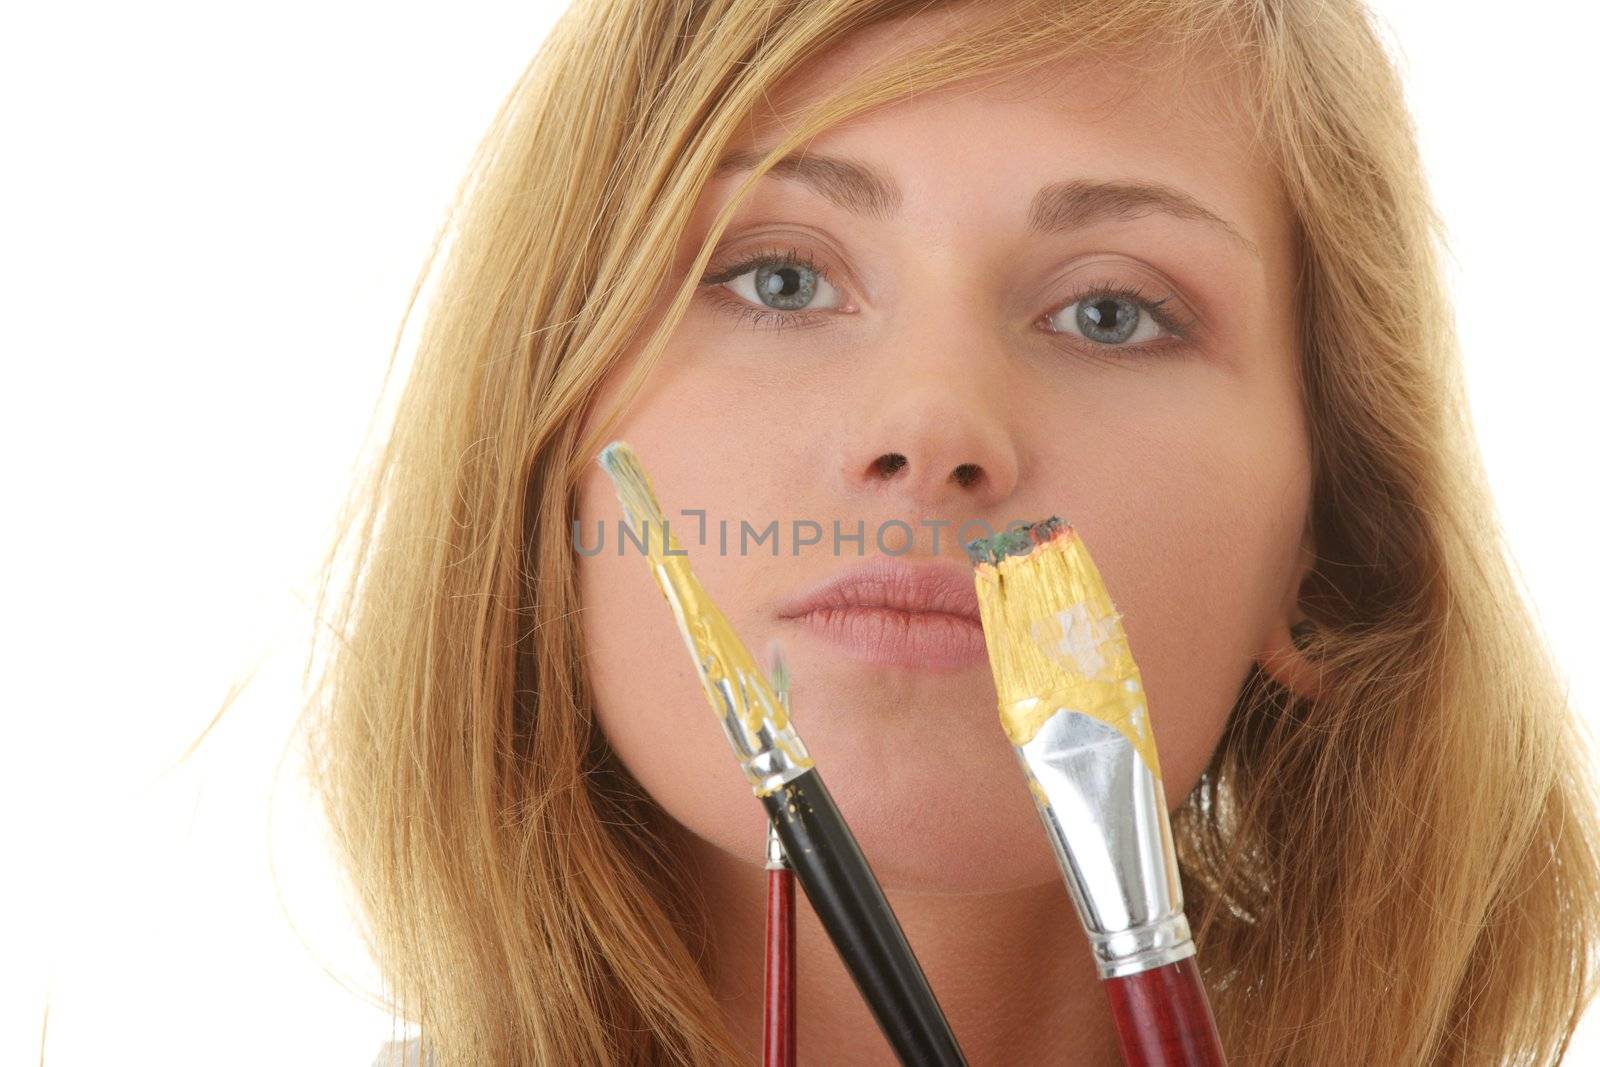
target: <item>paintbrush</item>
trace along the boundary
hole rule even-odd
[[[766,838],[767,897],[763,1011],[763,1067],[794,1067],[797,1062],[796,973],[794,910],[794,875],[786,860],[775,823],[769,821]]]
[[[1224,1065],[1224,1054],[1195,960],[1143,684],[1118,615],[1090,555],[1074,529],[1054,517],[968,543],[1002,725],[1018,759],[1092,949],[1099,976],[1106,988],[1124,1059],[1128,1065]]]
[[[777,829],[784,852],[813,908],[894,1052],[904,1064],[931,1065],[966,1064],[949,1025],[876,879],[767,678],[756,667],[753,657],[692,573],[684,551],[673,538],[638,458],[624,442],[611,442],[597,459],[612,481],[637,544],[643,545],[656,580],[671,608],[710,701],[746,777]]]
[[[763,1067],[795,1067],[797,1062],[796,973],[794,910],[794,874],[786,859],[775,821],[768,819],[766,836],[766,867],[768,871],[763,1011]],[[769,679],[780,706],[787,715],[789,708],[789,679],[786,663],[775,641],[769,653]]]

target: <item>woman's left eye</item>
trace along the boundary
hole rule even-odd
[[[736,294],[740,301],[726,301],[735,312],[756,324],[775,318],[779,325],[786,325],[813,310],[836,310],[840,305],[838,295],[827,274],[808,254],[791,249],[787,252],[763,252],[742,258],[736,263],[714,271],[702,280],[703,286]]]
[[[1073,301],[1047,318],[1051,332],[1077,336],[1102,348],[1143,348],[1164,338],[1181,339],[1189,334],[1189,322],[1181,314],[1165,306],[1171,297],[1151,301],[1137,286],[1126,286],[1108,282],[1083,289]]]

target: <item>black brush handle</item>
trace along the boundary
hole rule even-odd
[[[901,1064],[929,1067],[966,1064],[951,1029],[869,865],[816,770],[812,769],[762,799],[777,830],[790,866]]]

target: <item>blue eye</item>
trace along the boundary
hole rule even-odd
[[[759,250],[709,272],[700,283],[721,307],[751,325],[772,328],[794,328],[821,325],[819,312],[840,310],[842,302],[826,271],[808,254],[792,248]],[[1140,288],[1107,280],[1087,285],[1073,295],[1072,301],[1044,319],[1048,333],[1076,336],[1080,349],[1085,341],[1095,350],[1161,348],[1188,335],[1191,322],[1166,306],[1171,296],[1151,301]]]
[[[1137,348],[1165,338],[1180,339],[1188,334],[1189,324],[1164,306],[1171,296],[1152,301],[1137,287],[1104,282],[1091,285],[1080,290],[1070,303],[1046,318],[1051,332],[1075,335],[1100,347],[1122,347]],[[1062,329],[1063,324],[1070,324],[1070,329]]]
[[[737,300],[718,295],[717,299],[729,310],[755,325],[775,320],[772,324],[779,327],[806,325],[811,311],[837,310],[840,305],[837,292],[829,280],[827,272],[807,254],[791,248],[786,252],[771,250],[754,253],[733,264],[715,269],[700,283],[714,292],[734,294]]]

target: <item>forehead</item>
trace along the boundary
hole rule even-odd
[[[908,223],[955,227],[962,223],[953,213],[971,208],[973,224],[982,224],[986,204],[1012,204],[1020,215],[1041,185],[1081,179],[1124,179],[1170,185],[1225,219],[1261,251],[1266,267],[1287,249],[1290,213],[1268,150],[1254,139],[1245,71],[1215,51],[1182,56],[1173,49],[1147,46],[1114,57],[1074,55],[1068,46],[1063,55],[1022,74],[972,79],[877,107],[826,130],[806,148],[868,161],[894,178]],[[925,12],[862,30],[805,64],[768,93],[762,109],[748,119],[737,148],[766,150],[794,128],[800,115],[844,84],[872,76],[886,61],[949,36],[962,16],[958,8]]]

